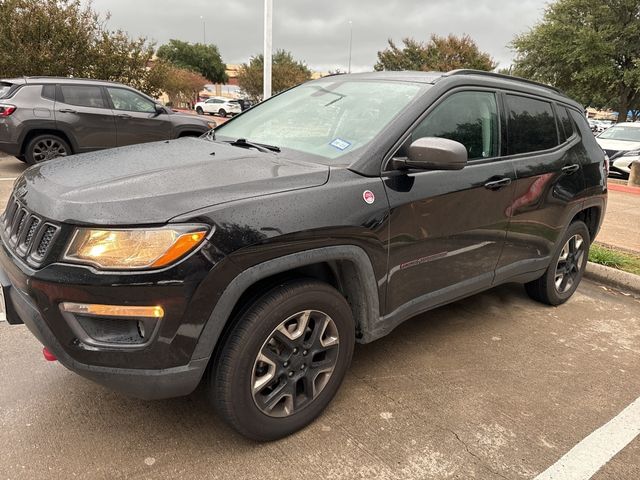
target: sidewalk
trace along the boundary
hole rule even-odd
[[[640,189],[615,184],[610,181],[609,186],[608,202],[607,209],[602,227],[596,239],[597,243],[620,248],[640,254]]]

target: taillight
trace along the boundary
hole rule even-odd
[[[0,104],[0,118],[3,117],[7,117],[13,113],[16,109],[15,105]]]

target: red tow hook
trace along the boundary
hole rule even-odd
[[[45,360],[50,362],[57,361],[57,357],[51,352],[49,351],[47,347],[43,347],[43,350],[42,350]]]

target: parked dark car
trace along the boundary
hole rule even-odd
[[[0,150],[32,164],[62,156],[120,146],[178,138],[184,136],[198,136],[217,125],[213,122],[204,120],[192,115],[177,114],[139,91],[118,83],[92,80],[49,77],[25,77],[17,79],[0,80]]]
[[[272,440],[299,430],[318,416],[334,396],[349,366],[355,342],[371,342],[417,314],[507,282],[523,282],[531,298],[555,306],[571,298],[583,276],[590,244],[598,232],[605,211],[607,187],[603,152],[596,142],[578,104],[551,88],[505,76],[473,71],[447,73],[384,72],[330,77],[304,84],[272,98],[217,128],[211,135],[75,156],[28,169],[17,181],[1,223],[0,276],[9,323],[25,323],[45,347],[45,353],[77,373],[120,392],[150,400],[189,394],[204,378],[213,403],[223,417],[241,433],[256,440]]]

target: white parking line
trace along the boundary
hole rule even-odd
[[[16,180],[17,177],[0,177],[0,181],[12,181]]]
[[[640,398],[638,398],[613,419],[585,438],[553,465],[536,477],[534,480],[588,480],[610,460],[640,434]]]

